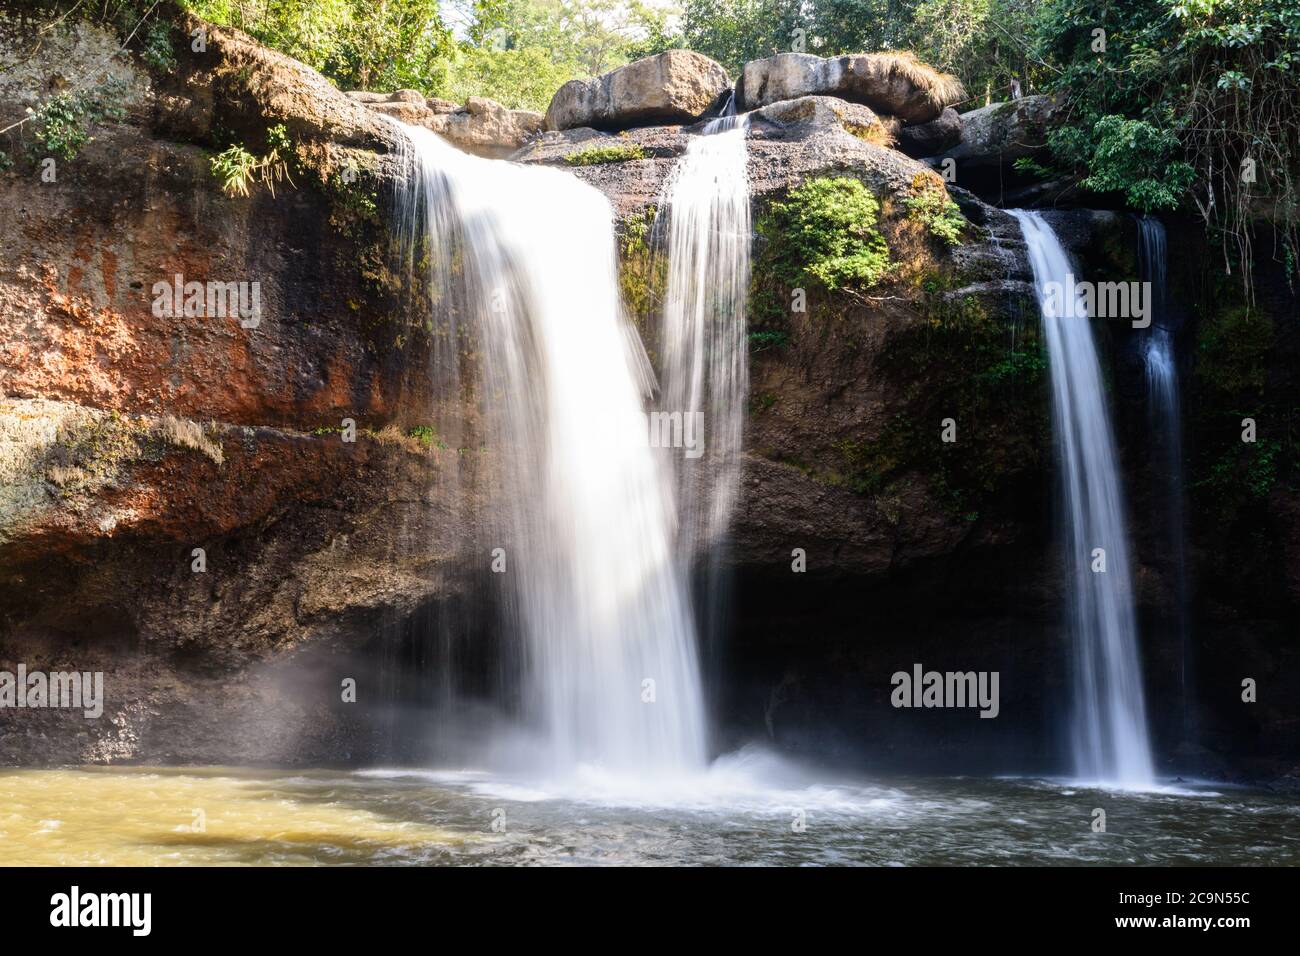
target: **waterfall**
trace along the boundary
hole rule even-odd
[[[1021,224],[1033,272],[1050,359],[1054,426],[1062,481],[1069,618],[1074,654],[1072,731],[1075,771],[1083,778],[1134,786],[1150,785],[1153,775],[1147,734],[1129,556],[1115,446],[1107,412],[1101,372],[1089,322],[1065,251],[1047,222],[1037,212],[1011,211]],[[1104,571],[1097,570],[1098,548],[1104,552]],[[1065,297],[1051,294],[1063,289]]]
[[[679,547],[684,564],[704,563],[704,587],[699,599],[706,636],[719,633],[724,612],[722,551],[739,490],[740,461],[748,388],[746,309],[750,270],[751,223],[747,168],[748,117],[729,115],[708,122],[700,136],[693,137],[665,186],[662,204],[668,214],[667,273],[662,329],[661,398],[668,412],[703,416],[707,438],[705,455],[695,460],[679,459],[677,478],[680,524]]]
[[[1175,340],[1168,308],[1166,235],[1163,223],[1152,217],[1140,217],[1138,221],[1140,238],[1139,255],[1140,279],[1149,284],[1152,322],[1144,344],[1144,360],[1152,440],[1156,453],[1159,486],[1158,495],[1164,499],[1165,509],[1162,540],[1172,563],[1174,598],[1174,624],[1180,650],[1180,682],[1182,701],[1182,728],[1185,739],[1188,732],[1187,689],[1188,593],[1184,516],[1180,395]]]
[[[398,207],[401,226],[418,262],[427,254],[430,294],[439,327],[472,326],[481,367],[478,396],[495,483],[484,511],[501,519],[490,560],[502,574],[510,625],[521,636],[526,723],[543,731],[543,768],[563,774],[585,763],[641,775],[702,769],[705,761],[704,717],[693,624],[674,535],[672,470],[652,453],[643,402],[651,387],[646,357],[619,304],[611,207],[603,195],[565,171],[481,159],[461,153],[424,129],[406,127],[405,180]]]

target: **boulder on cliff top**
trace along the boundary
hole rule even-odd
[[[182,61],[170,88],[156,92],[157,126],[180,139],[213,140],[219,128],[238,137],[261,135],[268,125],[284,123],[295,142],[391,151],[395,140],[394,129],[358,102],[344,95],[320,74],[288,56],[263,46],[237,29],[215,26],[189,13],[177,13],[176,25],[187,35],[203,29],[208,41],[204,56]]]
[[[559,130],[586,127],[609,131],[666,123],[688,123],[700,117],[731,85],[723,66],[694,51],[675,49],[633,62],[596,78],[566,82],[555,94],[546,113],[546,130]]]
[[[995,167],[1008,164],[1019,158],[1034,155],[1045,147],[1048,127],[1055,105],[1050,97],[1043,95],[1031,95],[1007,102],[997,103],[965,113],[961,118],[961,143],[947,150],[941,158],[957,159],[959,168]]]
[[[851,54],[828,59],[810,54],[784,53],[746,63],[737,90],[738,109],[748,111],[780,101],[812,95],[828,95],[863,104],[880,113],[895,116],[908,124],[926,123],[939,117],[945,107],[959,101],[965,95],[960,81],[925,64],[906,51],[869,54]]]

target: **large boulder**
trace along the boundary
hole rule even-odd
[[[865,142],[878,146],[893,146],[899,131],[900,124],[896,117],[878,115],[867,106],[826,96],[808,96],[793,100],[783,100],[751,112],[751,121],[758,121],[761,129],[764,121],[781,129],[781,138],[792,140],[814,136],[830,131],[847,133]]]
[[[634,62],[596,78],[570,81],[558,89],[549,106],[545,121],[548,131],[587,127],[608,131],[666,123],[689,123],[704,114],[731,85],[723,66],[705,56],[691,51],[676,49]]]
[[[944,108],[960,100],[965,92],[956,77],[939,72],[907,53],[852,54],[829,59],[803,53],[783,53],[745,64],[737,90],[738,109],[748,111],[780,101],[812,95],[829,95],[866,105],[879,113],[895,116],[908,124],[926,123],[939,117]]]
[[[510,110],[493,100],[481,97],[469,97],[463,110],[445,114],[448,137],[454,142],[471,151],[487,155],[503,155],[516,150],[542,129],[544,119],[541,113],[524,110]]]
[[[511,110],[493,100],[481,97],[470,97],[463,107],[447,100],[428,98],[414,90],[399,90],[390,94],[378,94],[366,91],[350,91],[347,96],[373,110],[411,125],[423,126],[444,137],[468,152],[491,158],[502,158],[519,149],[541,130],[544,119],[540,113],[524,110]]]
[[[926,123],[903,127],[898,133],[896,139],[896,148],[914,158],[933,156],[952,148],[961,142],[963,134],[962,118],[955,109],[948,106],[938,118]]]
[[[944,153],[942,158],[954,158],[960,169],[1000,167],[1008,165],[1018,158],[1033,156],[1045,148],[1047,131],[1055,104],[1049,96],[1031,95],[1007,102],[997,103],[963,114],[961,118],[961,142]]]

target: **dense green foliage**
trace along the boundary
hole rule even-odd
[[[1133,209],[1144,212],[1180,209],[1199,212],[1222,241],[1226,267],[1241,274],[1249,292],[1251,270],[1237,267],[1253,260],[1251,224],[1261,213],[1281,219],[1284,260],[1293,265],[1300,257],[1296,235],[1297,171],[1300,166],[1300,2],[1294,0],[798,0],[685,0],[681,42],[737,69],[749,59],[797,49],[826,56],[851,51],[909,48],[933,65],[957,74],[971,95],[963,109],[1001,98],[1014,80],[1025,91],[1051,92],[1062,104],[1050,139],[1056,172],[1076,173],[1087,189],[1119,195]],[[1022,171],[1050,172],[1025,162]]]
[[[776,278],[792,287],[815,285],[831,290],[869,287],[882,279],[891,267],[888,248],[878,228],[879,203],[863,183],[856,179],[841,177],[811,179],[790,192],[787,201],[773,203],[758,224],[759,231],[769,243],[771,265]]]
[[[426,88],[430,77],[439,77],[454,44],[450,29],[441,21],[439,0],[227,0],[188,0],[183,4],[213,23],[240,28],[264,43],[306,63],[348,89]]]
[[[1266,207],[1281,215],[1289,257],[1296,258],[1296,173],[1300,158],[1300,2],[1287,0],[1049,0],[1038,23],[1037,42],[1043,56],[1056,66],[1050,87],[1061,99],[1060,125],[1050,138],[1057,164],[1084,172],[1089,188],[1121,192],[1133,207],[1146,211],[1183,206],[1197,210],[1222,237],[1228,265],[1251,261],[1250,220]]]
[[[461,102],[471,95],[489,96],[509,107],[544,110],[556,89],[570,78],[599,74],[627,62],[636,46],[662,34],[666,13],[635,0],[370,0],[184,0],[192,10],[215,23],[234,26],[314,67],[345,89],[391,90],[406,87]]]

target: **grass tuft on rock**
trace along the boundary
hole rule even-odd
[[[569,155],[564,158],[566,164],[579,167],[648,159],[648,152],[638,145],[632,144],[619,144],[606,146],[592,147]]]
[[[197,451],[205,455],[218,465],[224,463],[224,455],[220,443],[208,437],[199,423],[192,420],[178,418],[173,416],[166,416],[158,421],[154,429],[155,435],[170,445]]]
[[[887,73],[903,77],[916,87],[924,91],[933,103],[945,107],[959,102],[967,96],[962,83],[956,76],[942,72],[922,61],[911,51],[901,50],[872,54],[874,59],[885,66]]]

